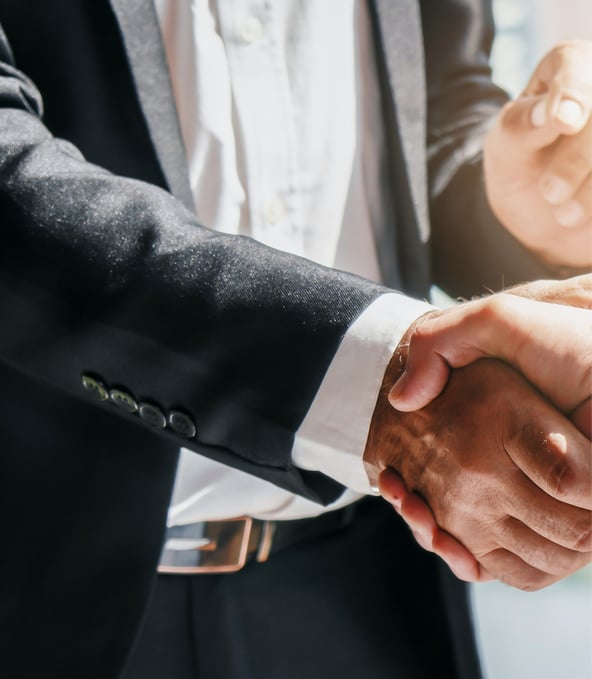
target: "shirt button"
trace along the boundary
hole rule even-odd
[[[112,389],[109,394],[111,400],[115,405],[129,413],[133,413],[138,410],[138,406],[132,395],[124,391],[117,389]]]
[[[182,412],[174,410],[169,412],[168,420],[170,428],[177,434],[185,438],[193,438],[196,434],[196,428],[194,422],[189,416]]]
[[[166,418],[162,410],[158,407],[149,403],[140,403],[138,407],[139,409],[139,415],[141,419],[154,428],[161,429],[166,427]]]
[[[109,398],[109,394],[103,383],[89,375],[82,375],[81,381],[83,388],[98,400],[101,401],[105,401]]]
[[[272,224],[276,224],[284,218],[286,214],[286,207],[284,202],[278,197],[276,197],[270,200],[265,209],[264,216],[267,223]]]
[[[260,40],[263,35],[263,26],[259,19],[253,16],[244,17],[240,30],[240,35],[243,41],[248,44],[252,44]]]

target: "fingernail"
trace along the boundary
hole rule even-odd
[[[405,400],[401,397],[404,393],[407,380],[407,373],[405,370],[398,378],[394,385],[391,388],[388,394],[388,402],[394,409],[398,410],[402,407],[405,408]]]
[[[399,404],[399,394],[401,390],[401,385],[399,384],[400,380],[391,388],[388,394],[388,401],[391,406],[396,409]]]
[[[565,181],[557,177],[547,177],[542,184],[542,192],[544,197],[547,202],[553,205],[559,205],[567,199],[571,192],[571,186]]]
[[[545,100],[541,100],[535,104],[531,110],[531,114],[530,119],[533,127],[541,127],[545,124],[546,120],[546,105]]]
[[[580,104],[576,101],[572,99],[563,99],[560,104],[557,112],[557,116],[560,121],[567,125],[576,126],[581,122],[584,113]]]
[[[570,227],[575,226],[582,222],[586,216],[583,207],[576,201],[572,200],[562,205],[555,210],[555,218],[559,224],[565,227]]]

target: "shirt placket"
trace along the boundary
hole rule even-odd
[[[236,121],[239,171],[243,179],[247,200],[240,231],[268,245],[300,255],[305,254],[298,186],[298,165],[295,112],[292,102],[288,72],[286,65],[281,19],[270,0],[221,0],[218,5],[219,27],[224,42],[228,60]]]

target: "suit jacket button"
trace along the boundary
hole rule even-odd
[[[146,403],[139,403],[139,414],[142,420],[148,424],[158,429],[165,428],[167,421],[165,416],[161,409],[152,404]]]
[[[83,388],[98,400],[101,401],[105,401],[109,398],[109,394],[104,384],[97,379],[89,375],[83,374],[81,380]]]
[[[112,389],[109,393],[109,397],[114,404],[129,413],[135,413],[138,409],[138,405],[132,396],[127,392],[117,389]]]
[[[170,428],[179,435],[185,438],[193,438],[196,433],[196,428],[194,422],[189,416],[182,412],[174,410],[169,411],[168,421]]]

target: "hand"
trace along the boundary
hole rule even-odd
[[[489,355],[497,354],[508,358],[508,344],[513,339],[506,319],[501,319],[501,324],[485,332],[475,322],[476,316],[462,328],[453,321],[472,318],[470,313],[457,315],[454,309],[450,318],[445,318],[446,312],[437,312],[440,316],[442,333],[420,332],[421,341],[412,341],[408,348],[408,369],[392,390],[390,396],[391,403],[396,407],[405,410],[423,407],[440,393],[448,377],[448,362],[453,352],[459,364],[464,365],[470,361],[470,354]],[[513,337],[514,342],[525,334],[532,336],[532,341],[521,344],[520,364],[531,372],[531,380],[541,388],[541,377],[552,383],[547,388],[553,393],[569,374],[567,365],[580,365],[582,377],[578,382],[583,389],[574,399],[586,398],[571,414],[572,421],[588,438],[592,438],[592,377],[585,378],[590,372],[592,334],[577,330],[576,335],[571,335],[578,314],[569,319],[569,310],[560,311],[559,318],[553,315],[558,308],[548,310],[547,320],[537,317],[546,327],[522,329],[521,334]],[[379,483],[382,495],[391,503],[409,525],[423,547],[438,554],[461,579],[477,582],[485,580],[485,574],[473,556],[459,543],[438,527],[430,509],[418,495],[409,492],[401,478],[392,470],[385,470],[381,476]],[[588,275],[560,281],[539,281],[515,287],[507,292],[526,298],[587,309],[592,309],[592,276]],[[566,364],[532,346],[538,337],[547,343],[547,349],[552,348],[552,335],[570,342],[575,354]],[[493,314],[481,313],[482,322],[493,322]],[[569,322],[562,329],[558,322],[562,315]],[[413,325],[404,342],[413,339]],[[462,344],[454,343],[462,334]],[[555,365],[555,371],[549,372],[549,367]],[[526,315],[519,322],[525,325]],[[586,356],[588,365],[580,360]],[[579,336],[580,344],[572,341]],[[481,345],[475,345],[480,337]]]
[[[439,527],[432,512],[423,498],[418,494],[410,491],[398,473],[391,468],[386,468],[377,476],[377,482],[380,493],[384,499],[388,501],[408,525],[416,541],[422,548],[439,556],[459,579],[473,583],[490,581],[494,579],[479,563],[469,550],[447,532]]]
[[[432,509],[437,523],[474,555],[485,569],[485,573],[523,589],[537,589],[571,573],[590,561],[590,511],[571,504],[587,505],[590,497],[590,465],[589,442],[571,424],[509,367],[496,361],[484,360],[453,372],[444,393],[423,410],[411,413],[399,413],[389,406],[387,395],[400,370],[396,355],[387,372],[371,425],[364,460],[380,469],[395,468],[412,491],[419,493]],[[472,572],[467,579],[483,574]]]
[[[592,310],[592,274],[587,274],[561,280],[538,280],[515,286],[506,290],[507,293],[516,295],[535,300]]]
[[[514,294],[500,293],[420,317],[406,334],[407,352],[405,372],[389,394],[390,403],[399,410],[409,411],[423,407],[439,394],[446,384],[450,368],[465,366],[483,356],[500,357],[517,368],[565,413],[572,413],[591,397],[592,389],[592,310],[533,300],[525,296],[546,291],[550,298],[557,299],[585,302],[587,286],[592,297],[592,276],[583,276],[566,282],[526,285],[515,289]]]
[[[592,71],[592,42],[572,41],[557,46],[541,61],[523,94],[503,108],[484,140],[484,164],[486,191],[490,206],[497,217],[516,238],[551,264],[587,267],[592,265]]]

